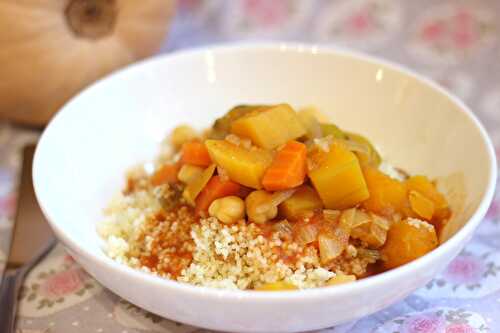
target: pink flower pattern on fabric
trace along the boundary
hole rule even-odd
[[[218,27],[223,34],[227,36],[230,40],[234,40],[251,38],[264,39],[274,38],[279,39],[287,39],[296,34],[302,31],[302,26],[307,20],[314,6],[313,2],[309,1],[293,0],[235,0],[231,1],[223,1],[225,11],[218,19]]]
[[[431,42],[437,41],[445,32],[446,28],[445,29],[445,24],[443,21],[437,20],[436,21],[430,22],[423,26],[421,32],[422,38]]]
[[[469,325],[467,324],[453,324],[447,327],[445,333],[477,333],[477,330]]]
[[[459,256],[453,260],[444,272],[443,275],[448,281],[457,284],[471,284],[476,283],[480,281],[484,273],[485,269],[484,260],[468,255]]]
[[[449,62],[455,62],[464,57],[472,55],[485,46],[491,45],[495,37],[495,27],[487,12],[482,11],[474,7],[457,5],[453,6],[448,5],[439,5],[428,10],[422,17],[415,29],[415,38],[412,42],[412,49],[419,58],[438,60]]]
[[[424,40],[436,47],[452,47],[462,49],[466,49],[472,47],[479,39],[481,37],[478,25],[472,13],[468,9],[462,8],[459,9],[452,15],[447,20],[440,18],[433,19],[426,23],[421,28],[421,35]]]
[[[84,285],[84,281],[87,277],[86,273],[80,268],[73,268],[68,270],[57,273],[47,278],[42,285],[40,290],[41,294],[49,299],[57,299],[66,295],[71,294],[81,289]]]
[[[409,313],[394,318],[385,322],[375,330],[369,332],[378,333],[473,333],[488,332],[489,329],[484,318],[478,313],[466,310],[462,308],[438,307],[426,311]]]
[[[397,32],[401,21],[402,13],[400,4],[398,2],[385,0],[355,0],[337,3],[333,2],[329,3],[314,22],[316,25],[314,33],[319,41],[328,41],[358,46],[364,48],[369,47],[373,47],[390,38],[392,34]]]
[[[76,262],[72,256],[68,254],[69,255],[65,255],[63,259],[63,263],[69,267],[70,267],[75,264],[76,264]]]
[[[290,7],[289,1],[285,0],[275,0],[271,1],[265,0],[244,0],[244,9],[248,17],[257,25],[270,26],[276,25],[286,21],[289,15]]]
[[[369,8],[365,7],[362,8],[347,19],[347,25],[346,23],[347,28],[354,34],[362,34],[367,33],[375,27],[375,23],[373,18],[370,13]]]
[[[443,318],[440,317],[433,314],[418,314],[408,318],[403,322],[401,333],[441,333],[445,326],[445,322]]]

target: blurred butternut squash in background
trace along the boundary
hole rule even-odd
[[[111,72],[135,61],[151,55],[159,50],[165,38],[176,1],[169,0],[0,0],[0,118],[31,125],[44,125],[58,109],[72,97],[91,83]]]

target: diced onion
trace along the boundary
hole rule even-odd
[[[288,199],[294,194],[295,190],[296,189],[288,189],[290,190],[279,191],[274,193],[272,196],[270,204],[276,206],[277,206],[283,202],[284,201]]]
[[[242,138],[234,134],[228,134],[227,136],[226,134],[225,140],[235,145],[243,148],[249,150],[253,147],[252,144],[251,140],[246,138]]]
[[[364,217],[359,219],[362,220],[367,221],[367,223],[361,223],[357,224],[352,230],[351,235],[354,238],[359,239],[366,243],[369,247],[374,248],[378,248],[382,246],[385,242],[387,237],[387,232],[390,226],[390,224],[388,220],[382,217],[376,215],[372,213],[368,215],[367,213],[358,210],[357,215]]]
[[[329,135],[322,138],[316,138],[313,140],[314,144],[318,147],[324,152],[328,152],[330,151],[330,147],[334,140],[332,135]]]
[[[261,214],[268,211],[271,207],[276,207],[284,201],[291,197],[295,191],[295,189],[291,189],[289,190],[279,191],[269,196],[269,200],[267,200],[258,205],[255,209],[256,214]]]
[[[308,171],[312,171],[316,169],[318,166],[316,162],[312,159],[308,157],[307,160],[307,167]]]
[[[382,229],[386,231],[388,231],[390,227],[391,224],[389,220],[383,217],[373,214],[371,214],[371,218],[372,218],[374,224],[378,226]]]
[[[369,146],[363,144],[352,140],[336,139],[334,140],[338,142],[339,142],[345,147],[351,151],[366,154],[367,156],[371,156],[371,151]]]
[[[370,215],[365,212],[361,210],[357,210],[354,216],[353,222],[352,224],[352,228],[355,228],[362,225],[370,223],[372,219],[371,219]]]
[[[285,234],[287,235],[291,234],[292,230],[292,227],[288,220],[285,219],[278,222],[273,225],[273,230],[281,234]]]
[[[223,167],[219,166],[217,166],[217,173],[220,178],[221,181],[226,182],[230,180],[229,176],[227,172]]]
[[[316,239],[318,234],[318,228],[316,225],[312,224],[306,224],[299,227],[298,228],[296,235],[296,239],[298,243],[303,244],[308,244],[313,242],[317,240]]]
[[[341,244],[344,249],[348,246],[348,243],[351,231],[350,228],[345,228],[344,226],[340,225],[336,227],[335,227],[333,231],[334,238]]]
[[[380,247],[381,246],[385,243],[387,236],[387,230],[382,229],[381,227],[374,223],[372,223],[370,230],[371,236],[373,237],[372,244],[369,244],[376,248]]]
[[[317,168],[324,162],[327,155],[319,146],[313,143],[313,145],[312,146],[308,148],[307,167],[309,172],[310,171],[314,170]]]
[[[361,258],[366,260],[370,262],[370,263],[374,263],[375,262],[381,258],[380,252],[377,250],[368,249],[362,248],[358,248],[358,258]]]
[[[230,134],[225,137],[225,140],[237,146],[239,146],[241,142],[241,141],[240,137],[234,134]]]
[[[322,136],[323,135],[321,127],[319,123],[320,122],[314,122],[316,123],[312,124],[311,129],[310,127],[312,137],[314,138],[318,138]]]
[[[336,258],[343,252],[344,248],[343,244],[338,240],[334,238],[324,234],[320,234],[318,237],[318,242],[320,255],[320,259],[323,264],[325,264]]]
[[[335,221],[339,218],[340,214],[341,214],[339,210],[324,209],[323,212],[323,217],[328,220],[331,221]]]
[[[340,224],[346,227],[352,228],[353,222],[354,224],[354,220],[356,213],[356,208],[352,208],[343,211],[340,218]]]

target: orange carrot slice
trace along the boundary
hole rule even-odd
[[[230,180],[223,181],[219,176],[213,176],[197,197],[195,201],[196,205],[195,209],[198,214],[202,212],[206,212],[213,201],[220,198],[233,195],[237,195],[240,193],[241,187],[239,184]]]
[[[289,189],[301,185],[304,181],[307,169],[306,163],[307,153],[307,149],[304,144],[293,140],[288,142],[281,150],[279,150],[270,166],[266,171],[262,180],[262,184],[265,189],[269,191],[275,191]]]
[[[150,181],[152,185],[157,186],[167,183],[174,183],[178,181],[177,176],[179,168],[180,167],[176,164],[165,164],[155,171],[155,173],[151,176]]]
[[[203,143],[198,141],[193,141],[185,143],[182,147],[181,154],[181,162],[186,164],[190,164],[198,166],[207,167],[212,163],[208,151]]]

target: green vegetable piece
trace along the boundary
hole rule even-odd
[[[346,135],[339,127],[334,124],[330,123],[322,123],[320,125],[322,132],[323,137],[330,135],[337,139],[347,139]]]
[[[368,164],[373,165],[378,167],[382,161],[381,156],[369,140],[363,136],[355,133],[346,132],[347,139],[358,143],[367,147],[367,150],[371,153],[367,156],[366,154],[358,153],[357,154],[358,157],[363,164]]]

